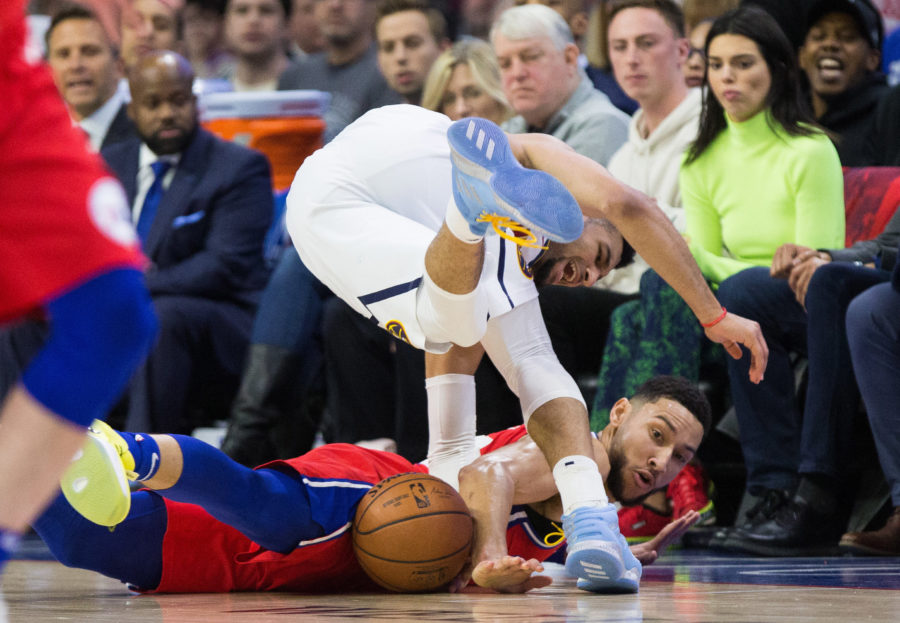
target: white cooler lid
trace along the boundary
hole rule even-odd
[[[225,118],[236,118],[240,119],[253,118],[288,117],[321,117],[328,107],[331,97],[330,93],[314,90],[289,90],[283,91],[231,92],[200,94],[198,104],[201,121],[206,121]]]

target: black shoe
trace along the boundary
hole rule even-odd
[[[710,549],[729,552],[742,550],[733,550],[730,546],[733,537],[741,531],[748,529],[771,518],[779,508],[785,504],[789,495],[786,490],[776,489],[766,489],[756,498],[756,502],[739,517],[735,526],[717,528],[709,538],[707,545]]]
[[[229,457],[246,466],[253,467],[277,458],[273,430],[282,418],[290,417],[290,410],[285,403],[299,374],[299,357],[290,350],[266,344],[251,344],[248,351],[246,367],[243,372],[240,386],[231,411],[228,427],[221,449]]]
[[[737,530],[729,537],[726,546],[731,551],[768,556],[818,556],[831,555],[837,552],[837,544],[842,530],[837,524],[834,516],[816,512],[808,502],[797,494],[783,504],[767,520],[756,522],[750,526]]]

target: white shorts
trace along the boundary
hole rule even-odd
[[[287,199],[287,228],[303,262],[318,279],[363,316],[374,318],[381,327],[418,348],[442,353],[450,346],[427,339],[416,317],[416,295],[424,270],[425,253],[441,225],[451,196],[451,167],[446,133],[451,121],[445,116],[412,105],[386,106],[366,113],[326,146],[308,158],[297,172]],[[479,288],[486,288],[487,309],[480,312],[494,318],[537,296],[528,266],[537,258],[537,250],[524,249],[491,233],[485,239],[485,260]]]

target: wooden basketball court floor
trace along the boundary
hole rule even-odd
[[[560,565],[549,564],[547,574],[554,578],[552,586],[523,595],[469,594],[394,595],[390,594],[310,595],[266,593],[136,596],[116,581],[88,571],[69,569],[52,560],[15,560],[9,565],[2,581],[7,613],[3,623],[39,623],[63,621],[133,623],[213,623],[315,621],[330,623],[389,621],[396,623],[432,621],[484,622],[501,621],[532,621],[537,623],[622,622],[756,623],[771,622],[900,622],[900,558],[820,558],[766,559],[720,554],[699,550],[670,550],[656,564],[646,567],[640,591],[637,595],[595,595],[578,590]]]

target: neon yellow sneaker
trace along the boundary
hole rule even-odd
[[[128,480],[137,476],[134,472],[135,462],[124,439],[112,428],[100,420],[94,420],[89,429],[87,438],[83,447],[76,455],[61,479],[62,492],[71,506],[86,519],[103,526],[114,526],[124,520],[130,510],[131,494]]]

